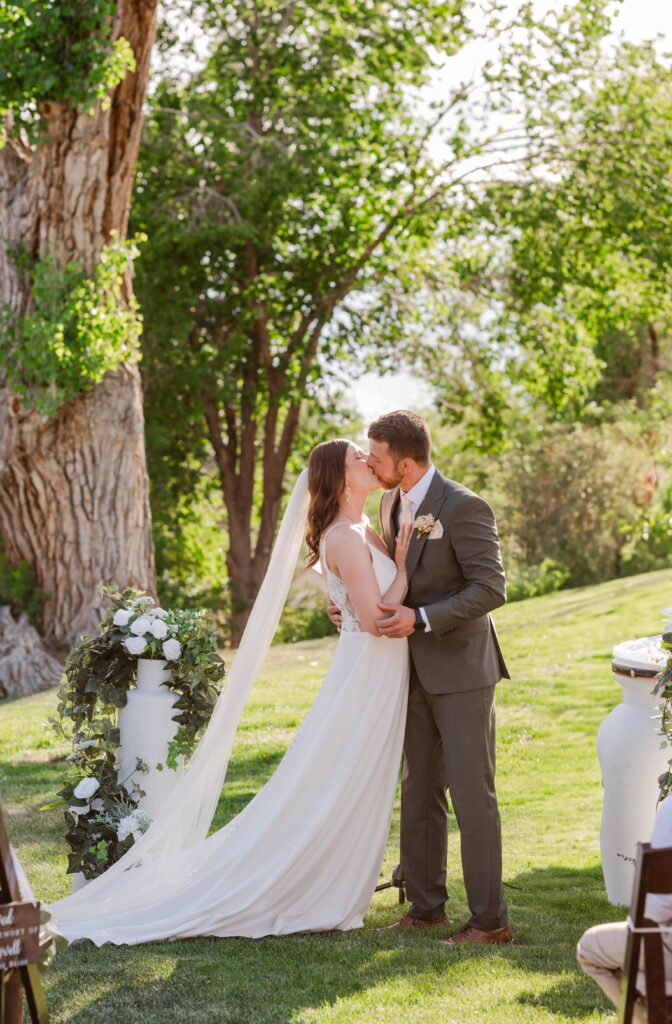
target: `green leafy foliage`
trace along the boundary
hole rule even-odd
[[[574,68],[541,59],[541,22],[530,30],[538,48],[518,47],[491,87],[494,95],[508,80],[511,104],[521,98],[520,159],[512,170],[486,178],[481,189],[472,191],[473,226],[444,275],[437,305],[440,344],[429,357],[430,373],[443,392],[439,399],[446,419],[459,422],[461,402],[466,404],[473,435],[493,452],[505,448],[511,420],[543,405],[549,418],[564,422],[617,419],[624,402],[645,409],[655,402],[656,387],[670,378],[672,367],[668,339],[672,324],[670,273],[672,246],[670,195],[666,183],[672,170],[670,54],[661,54],[653,43],[602,48],[590,31],[588,4],[583,7],[589,21],[583,21]]]
[[[319,606],[285,607],[273,643],[295,643],[299,641],[318,639],[335,635],[337,631],[326,613],[326,604],[323,597]]]
[[[10,565],[2,548],[0,548],[0,605],[9,605],[15,615],[24,612],[30,622],[38,631],[42,631],[43,625],[43,613],[44,605],[49,596],[37,585],[34,572],[24,560],[15,565]]]
[[[165,78],[157,87],[145,122],[146,145],[141,149],[132,215],[134,226],[150,238],[139,265],[135,286],[147,319],[142,352],[150,459],[172,449],[183,452],[184,480],[200,467],[219,482],[229,535],[227,556],[228,602],[235,615],[248,609],[267,565],[294,447],[303,417],[331,407],[326,381],[342,359],[392,364],[403,325],[396,306],[360,297],[384,280],[398,280],[430,230],[435,168],[427,150],[428,123],[420,123],[409,92],[426,82],[436,54],[454,52],[466,38],[466,2],[426,0],[399,5],[379,0],[365,8],[345,0],[336,4],[233,4],[183,5],[187,14],[196,10],[209,42],[207,59],[186,84],[171,76],[175,63],[168,52]],[[174,522],[159,545],[167,571],[174,573]]]
[[[123,78],[127,72],[135,70],[135,62],[129,42],[123,38],[112,41],[111,30],[116,8],[115,0],[69,0],[68,4],[54,0],[16,0],[0,5],[0,116],[9,113],[36,138],[39,127],[40,108],[47,101],[64,101],[73,106],[89,107],[97,101],[109,104],[108,94]],[[0,130],[0,145],[3,140],[4,125]]]
[[[122,592],[101,586],[101,594],[111,602],[95,637],[80,637],[68,656],[65,668],[65,680],[58,693],[57,716],[49,720],[55,732],[72,743],[69,765],[59,796],[65,804],[66,838],[71,847],[68,871],[82,871],[87,879],[95,877],[120,858],[133,843],[133,834],[118,838],[119,806],[134,808],[142,791],[140,782],[117,778],[116,759],[120,738],[116,712],[126,704],[128,690],[134,687],[137,671],[136,657],[128,652],[123,642],[134,635],[131,625],[141,616],[147,614],[152,600],[129,587]],[[170,662],[171,674],[167,687],[179,694],[173,718],[180,724],[169,753],[168,767],[176,767],[178,755],[189,756],[211,716],[224,674],[224,664],[217,652],[217,637],[198,611],[171,612],[159,610],[171,637],[180,644],[179,659]],[[74,792],[84,779],[96,780],[95,802]],[[149,633],[144,657],[163,658],[159,640]],[[147,768],[140,762],[136,770],[140,774]]]
[[[546,419],[542,408],[510,422],[506,446],[495,454],[473,443],[469,423],[443,425],[437,413],[428,413],[433,439],[433,460],[445,473],[482,494],[495,510],[506,572],[508,601],[514,601],[563,588],[669,566],[672,555],[672,456],[670,452],[665,401],[648,410],[633,409],[627,403],[616,421],[565,425]]]
[[[527,567],[540,566],[549,558],[564,568],[567,585],[576,586],[619,575],[622,549],[625,542],[623,527],[636,514],[641,485],[637,474],[639,454],[620,431],[603,428],[564,427],[547,425],[538,437],[517,442],[501,460],[498,485],[500,489],[499,513],[504,527],[504,551],[515,563]]]
[[[661,697],[663,701],[660,709],[661,715],[659,732],[668,743],[672,744],[672,632],[666,630],[662,637],[662,647],[669,652],[667,664],[657,680],[653,693]],[[670,760],[668,770],[659,777],[660,795],[659,799],[664,799],[672,788],[672,760]]]
[[[567,581],[570,575],[569,570],[560,562],[551,558],[544,558],[540,564],[529,567],[514,567],[512,572],[507,572],[506,586],[507,590],[507,600],[511,602],[538,596],[559,590]]]
[[[54,254],[39,260],[31,260],[22,250],[16,253],[17,264],[30,278],[31,313],[12,322],[7,310],[0,322],[3,332],[0,338],[0,372],[27,406],[33,406],[44,415],[53,415],[59,406],[100,381],[106,373],[112,371],[138,352],[142,321],[134,299],[126,300],[124,279],[138,250],[136,244],[140,239],[124,242],[115,240],[101,251],[93,276],[89,278],[72,259],[64,265]]]

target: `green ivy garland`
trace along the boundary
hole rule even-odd
[[[662,697],[664,702],[661,706],[661,719],[659,732],[664,738],[668,745],[672,745],[672,632],[668,630],[662,633],[662,648],[668,652],[668,659],[665,667],[657,679],[653,692],[654,694]],[[660,800],[666,797],[672,787],[672,758],[668,763],[668,768],[658,779],[660,790]]]
[[[123,294],[123,279],[138,251],[137,244],[144,240],[144,235],[122,243],[114,234],[111,243],[102,249],[92,277],[88,277],[73,259],[64,265],[53,254],[35,261],[22,250],[14,249],[14,257],[20,269],[30,275],[31,313],[13,321],[7,308],[2,319],[4,329],[0,342],[0,376],[9,381],[13,391],[22,395],[22,402],[46,416],[54,415],[59,406],[100,381],[105,374],[139,353],[142,320],[133,296],[127,304]]]
[[[40,105],[50,100],[90,109],[98,101],[109,106],[109,93],[124,77],[127,72],[135,70],[135,59],[127,39],[110,40],[111,29],[117,6],[115,0],[69,0],[65,3],[54,0],[15,0],[0,4],[0,147],[6,140],[4,134],[5,115],[11,111],[15,121],[27,130],[34,142],[40,137]]]
[[[142,793],[141,782],[117,778],[116,758],[120,737],[116,719],[118,710],[126,704],[128,690],[135,686],[137,661],[125,648],[125,640],[136,639],[130,626],[154,603],[147,596],[129,587],[122,592],[101,586],[100,591],[112,604],[103,617],[96,637],[80,637],[66,660],[65,680],[58,693],[57,717],[49,718],[53,730],[73,743],[59,800],[46,807],[65,806],[66,839],[69,844],[68,872],[82,872],[87,879],[94,878],[115,862],[133,845],[135,834],[143,831],[149,822],[136,805]],[[225,666],[217,651],[217,635],[200,612],[187,610],[158,612],[181,647],[179,658],[171,662],[171,677],[167,687],[180,695],[173,716],[178,725],[177,737],[171,744],[165,767],[176,767],[179,755],[190,756],[210,718],[222,684]],[[149,636],[145,656],[162,657],[159,641]],[[137,769],[140,774],[149,767],[139,761]]]

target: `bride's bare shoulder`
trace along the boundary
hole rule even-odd
[[[355,550],[366,546],[366,541],[364,533],[358,525],[354,523],[339,522],[328,528],[325,532],[325,544],[329,550]]]
[[[354,562],[359,562],[365,553],[370,559],[366,540],[363,532],[357,525],[348,523],[337,523],[325,539],[325,548],[328,566],[336,565],[341,569],[345,566]]]

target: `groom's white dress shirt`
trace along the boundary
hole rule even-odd
[[[400,495],[401,499],[399,503],[397,515],[397,526],[401,526],[403,514],[402,500],[407,497],[409,504],[409,516],[411,524],[415,519],[418,510],[426,496],[432,480],[436,471],[432,463],[421,478],[406,492],[400,489]],[[425,623],[425,631],[430,632],[431,628],[424,608],[422,606],[419,610]]]

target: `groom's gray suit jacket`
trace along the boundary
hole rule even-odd
[[[509,674],[503,659],[490,611],[504,604],[506,597],[505,579],[494,513],[487,502],[465,487],[444,477],[436,470],[427,494],[416,515],[431,515],[443,525],[443,536],[431,540],[426,532],[419,537],[414,529],[407,559],[409,587],[405,603],[412,608],[424,607],[431,628],[430,632],[416,631],[409,638],[411,657],[422,686],[431,694],[458,692],[490,686]],[[399,489],[395,488],[383,496],[380,509],[383,538],[393,558],[397,531]]]

